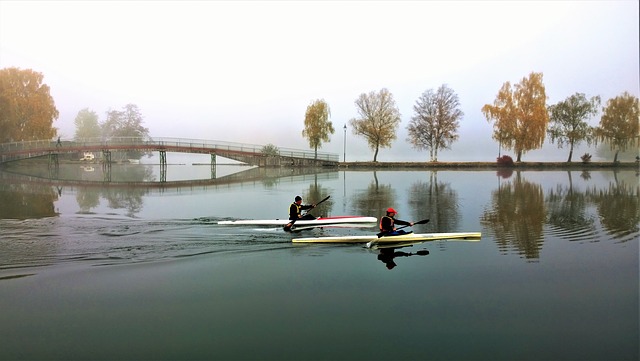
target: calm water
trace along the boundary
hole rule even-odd
[[[166,171],[150,165],[113,166],[109,171],[97,166],[62,165],[58,171],[41,168],[19,169],[29,177],[0,171],[0,360],[101,359],[400,360],[635,360],[639,358],[639,188],[636,170],[558,171],[445,171],[254,169],[236,166],[169,165]],[[481,242],[431,242],[400,249],[390,270],[374,250],[355,245],[292,245],[292,236],[275,227],[238,227],[217,225],[218,220],[286,218],[289,204],[298,193],[309,203],[330,195],[330,199],[312,212],[318,215],[365,215],[379,217],[387,207],[397,208],[400,220],[431,220],[412,229],[417,232],[483,232]],[[294,236],[309,236],[376,233],[376,228],[326,229],[304,231]],[[415,254],[428,249],[429,255]]]

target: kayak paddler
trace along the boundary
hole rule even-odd
[[[395,225],[397,224],[407,226],[413,226],[414,224],[413,222],[409,222],[397,219],[394,219],[398,212],[392,208],[387,208],[386,215],[381,218],[379,226],[380,230],[384,236],[389,236],[405,234],[410,233],[403,230],[396,230]]]
[[[310,209],[314,208],[317,204],[303,205],[301,196],[296,196],[293,203],[289,206],[289,218],[290,222],[283,228],[286,230],[290,230],[292,226],[295,221],[300,220],[312,220],[317,218],[308,212],[304,215],[301,214],[301,211]]]

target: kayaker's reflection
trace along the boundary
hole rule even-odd
[[[425,256],[429,254],[429,250],[421,250],[414,253],[410,253],[401,251],[397,251],[397,248],[381,248],[377,258],[384,263],[389,271],[398,265],[394,262],[394,258],[399,257],[407,257],[415,255]]]

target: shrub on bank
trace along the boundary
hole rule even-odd
[[[513,160],[510,156],[506,155],[502,155],[504,156],[497,158],[497,161],[498,165],[503,166],[513,166],[514,164]]]

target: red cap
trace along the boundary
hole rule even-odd
[[[387,211],[387,213],[397,213],[395,209],[391,208],[388,208]]]

